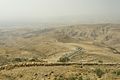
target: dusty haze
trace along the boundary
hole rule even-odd
[[[120,10],[118,9],[120,4],[120,0],[0,0],[0,23],[41,23],[39,22],[44,23],[119,23],[120,19],[119,20],[120,14]]]

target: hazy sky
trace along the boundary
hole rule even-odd
[[[120,0],[0,0],[0,22],[61,22],[80,23],[88,23],[95,22],[99,23],[104,22],[114,22],[119,23],[120,21]]]

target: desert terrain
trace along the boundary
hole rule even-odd
[[[120,80],[120,24],[78,24],[76,25],[55,25],[51,26],[45,25],[41,26],[21,27],[10,27],[12,28],[4,27],[0,27],[0,80]]]

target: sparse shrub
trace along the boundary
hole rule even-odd
[[[92,80],[89,78],[85,79],[88,80]],[[83,80],[83,79],[82,78],[82,80]]]
[[[120,70],[115,73],[119,76],[120,74]]]
[[[15,80],[15,76],[14,78],[13,76],[4,74],[5,75],[1,75],[5,77],[5,80]]]
[[[21,74],[19,74],[18,77],[21,78],[24,76]]]
[[[71,75],[73,76],[68,77],[67,80],[77,80],[78,79],[77,76]]]
[[[103,61],[101,60],[97,61],[100,63],[103,63]]]
[[[112,73],[115,74],[118,76],[120,76],[120,70],[117,70]]]
[[[14,61],[21,62],[22,61],[21,58],[14,58],[13,62]]]
[[[104,73],[100,68],[96,68],[98,69],[95,69],[95,72],[98,77],[101,78]]]
[[[18,57],[14,58],[13,57],[12,62],[20,62],[27,61],[27,59]]]
[[[70,61],[69,57],[62,57],[57,61],[60,62],[66,62]]]
[[[83,80],[83,77],[81,76],[77,79],[79,80]]]
[[[66,79],[62,76],[57,76],[59,77],[55,77],[54,80],[64,80]]]
[[[55,77],[54,80],[83,80],[83,77],[81,76],[74,75],[70,75],[70,76],[66,78],[67,77],[61,76]]]

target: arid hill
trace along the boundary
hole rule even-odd
[[[28,62],[54,63],[65,62],[87,63],[101,63],[99,64],[106,63],[120,63],[120,36],[119,38],[120,32],[120,25],[118,24],[84,24],[80,25],[68,25],[52,27],[47,27],[43,28],[39,27],[30,27],[4,28],[0,28],[0,66],[8,65],[11,64],[15,64],[21,62],[27,63]],[[95,75],[95,69],[99,66],[87,66],[82,69],[82,67],[80,66],[73,66],[75,67],[69,66],[65,67],[61,66],[54,66],[53,69],[50,65],[48,68],[48,73],[44,73],[44,74],[38,72],[36,73],[37,68],[38,69],[43,68],[43,72],[45,71],[46,67],[45,68],[37,66],[37,67],[32,66],[29,71],[29,67],[24,68],[24,67],[11,70],[4,70],[0,72],[0,79],[3,80],[19,80],[17,79],[23,80],[27,80],[27,77],[28,76],[34,75],[33,77],[29,77],[29,80],[36,76],[39,76],[34,80],[40,80],[39,77],[44,77],[42,76],[50,77],[50,80],[54,80],[55,76],[59,77],[61,76],[67,79],[64,80],[68,80],[67,77],[69,77],[69,75],[73,75],[75,78],[75,75],[79,75],[81,73],[78,71],[83,70],[80,75],[79,77],[83,76],[83,78],[88,77],[89,79],[91,74],[91,76]],[[109,67],[108,71],[109,70],[107,74],[103,73],[104,74],[103,79],[104,80],[106,74],[107,78],[112,75],[110,74],[115,71],[113,65],[112,67],[108,66]],[[101,66],[100,69],[101,67],[104,73],[107,70],[106,66]],[[117,80],[116,77],[109,77],[111,78],[106,80]],[[96,80],[97,76],[95,76],[88,80]],[[48,75],[49,71],[50,73],[51,67],[54,71]],[[27,72],[23,73],[18,73],[22,70],[24,70]],[[115,67],[119,69],[119,65]],[[62,72],[57,69],[64,70]],[[28,71],[28,75],[27,76],[25,75]],[[58,80],[63,80],[65,79],[55,79]],[[66,76],[65,73],[69,73]],[[90,75],[88,74],[90,71]],[[98,77],[102,77],[100,76],[98,75]],[[118,80],[120,79],[118,76]],[[17,72],[14,74],[12,73]],[[75,72],[72,74],[70,73]],[[59,73],[64,73],[62,74],[61,74]],[[85,70],[86,72],[83,71]],[[74,79],[69,79],[72,80]]]

